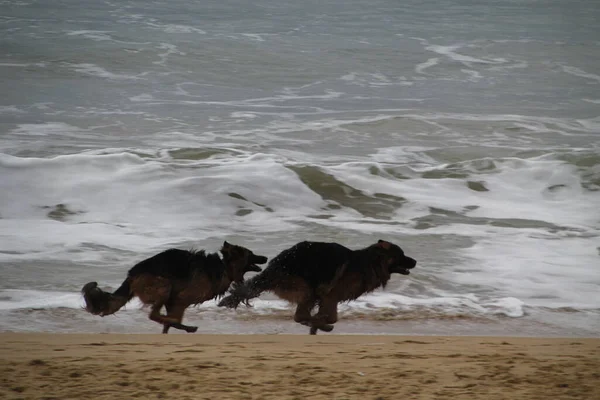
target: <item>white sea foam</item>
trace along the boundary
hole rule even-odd
[[[600,75],[595,74],[587,72],[579,68],[571,66],[564,66],[563,64],[562,68],[564,72],[575,76],[589,79],[598,83],[600,83]]]
[[[162,50],[167,50],[163,53],[159,53],[158,56],[160,57],[160,61],[155,61],[153,62],[154,64],[165,65],[168,59],[168,57],[174,54],[176,55],[180,55],[184,56],[186,54],[185,53],[178,50],[177,46],[167,43],[162,43],[157,47]]]
[[[436,65],[439,64],[439,58],[435,57],[434,58],[430,58],[426,61],[415,66],[415,72],[421,74],[425,74],[425,72],[424,72],[426,69]]]
[[[154,246],[166,241],[198,239],[233,230],[239,232],[259,229],[263,232],[295,229],[290,222],[319,208],[323,201],[313,192],[304,186],[296,175],[271,156],[257,154],[226,159],[211,159],[198,162],[184,162],[182,166],[204,165],[204,169],[186,168],[173,169],[172,161],[145,160],[128,152],[103,155],[77,155],[61,156],[50,159],[28,159],[0,155],[0,190],[7,195],[0,198],[0,231],[10,237],[2,245],[4,251],[35,252],[72,249],[85,241],[116,248]],[[65,204],[71,213],[64,217],[68,223],[49,221],[47,216],[59,204]],[[236,217],[236,210],[244,209],[242,216]],[[155,239],[158,230],[162,239]]]
[[[0,62],[0,67],[9,67],[7,68],[14,67],[19,67],[17,68],[25,67],[29,67],[33,66],[38,67],[42,67],[40,68],[46,67],[47,64],[43,62],[37,63],[16,63],[4,62]]]
[[[242,33],[241,35],[245,37],[249,38],[253,40],[261,42],[265,41],[266,40],[262,37],[263,35],[264,34],[248,33]]]
[[[464,55],[455,51],[465,46],[461,44],[456,44],[454,45],[445,46],[439,45],[430,45],[425,47],[425,49],[447,57],[453,60],[464,64],[470,66],[473,64],[501,64],[506,63],[507,60],[503,58],[492,58],[488,57],[482,58]]]
[[[46,122],[48,123],[36,124],[20,124],[9,132],[10,135],[37,136],[71,136],[84,133],[84,131],[78,127],[61,122]]]
[[[66,308],[75,309],[83,309],[85,303],[79,291],[70,291],[34,290],[8,289],[0,290],[0,310],[38,309]],[[124,307],[123,310],[133,310],[141,308],[142,304],[136,297]]]
[[[10,106],[0,106],[0,114],[5,113],[3,114],[18,113],[22,113],[26,112],[13,105],[8,105]]]
[[[154,101],[155,99],[153,95],[148,93],[144,93],[139,95],[130,97],[129,99],[133,102],[141,102]]]
[[[401,115],[405,118],[412,118],[430,123],[441,120],[458,121],[497,122],[511,122],[523,124],[538,132],[545,132],[552,131],[566,136],[571,135],[567,132],[573,132],[596,133],[593,129],[590,129],[588,124],[597,121],[597,117],[586,119],[557,118],[541,116],[532,116],[513,114],[490,114],[480,115],[465,113],[461,114],[451,113],[443,113],[424,113],[420,114],[408,113]],[[548,128],[552,126],[555,128]]]
[[[191,34],[189,33],[205,35],[207,33],[205,30],[191,26],[187,25],[177,24],[161,24],[153,22],[146,22],[146,25],[154,28],[162,30],[167,33],[174,34]]]
[[[119,40],[115,38],[117,31],[90,30],[72,30],[70,31],[65,31],[67,36],[81,37],[98,42],[110,41],[116,43],[132,45],[146,45],[151,43],[147,42],[129,41]],[[110,34],[116,34],[114,36]]]
[[[133,80],[144,79],[134,75],[122,74],[114,73],[109,71],[104,68],[94,64],[88,63],[81,63],[79,64],[67,64],[68,67],[80,73],[92,76],[109,79],[118,80]]]
[[[463,252],[471,258],[464,267],[479,271],[475,274],[461,272],[461,268],[453,268],[444,274],[446,278],[454,282],[471,285],[488,285],[492,283],[498,295],[512,296],[522,299],[530,306],[540,306],[552,308],[570,307],[574,309],[600,309],[600,300],[596,294],[600,286],[600,269],[596,268],[600,243],[598,237],[581,238],[571,237],[558,238],[552,235],[524,233],[514,229],[498,230],[493,236],[479,239],[477,243]]]
[[[529,63],[527,61],[519,60],[518,61],[514,61],[514,63],[512,64],[499,65],[495,66],[489,68],[490,71],[504,71],[514,69],[523,69],[529,67]]]
[[[484,77],[479,72],[474,70],[468,69],[461,69],[461,71],[469,76],[468,80],[471,81],[476,82],[482,79]]]
[[[417,169],[419,165],[425,165],[429,166],[436,163],[435,159],[425,153],[426,151],[435,149],[435,147],[399,146],[392,146],[386,148],[378,149],[377,153],[376,153],[371,156],[373,160],[379,163],[406,164],[410,164],[411,168]]]
[[[561,225],[580,227],[598,227],[600,216],[595,205],[600,204],[599,193],[585,191],[580,187],[581,179],[574,166],[560,161],[540,160],[507,159],[496,161],[497,171],[473,179],[483,181],[489,191],[472,191],[463,179],[415,179],[401,180],[371,175],[366,167],[358,163],[349,163],[329,168],[329,172],[342,181],[369,194],[382,193],[393,195],[400,195],[417,204],[460,212],[468,206],[476,205],[478,208],[469,212],[472,216],[503,219],[512,218],[529,220],[533,219]],[[548,190],[560,184],[561,190],[557,191]],[[432,168],[436,169],[444,165]]]
[[[15,290],[6,289],[0,291],[0,310],[39,308],[54,308],[58,307],[75,308],[79,308],[84,304],[79,293],[53,291]]]
[[[232,118],[250,119],[254,119],[257,118],[257,114],[256,113],[242,112],[234,112],[230,114]]]
[[[389,77],[380,73],[351,72],[351,73],[341,76],[339,79],[353,85],[364,87],[366,86],[373,87],[396,86],[410,86],[414,84],[414,82],[407,80],[404,76],[394,77]]]
[[[4,63],[0,63],[0,67],[25,67],[31,65],[27,63],[10,63],[2,62]]]
[[[96,41],[111,41],[112,39],[109,33],[113,32],[111,31],[85,30],[78,30],[76,31],[71,31],[67,32],[67,36],[80,36]]]

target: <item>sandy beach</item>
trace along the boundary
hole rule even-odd
[[[127,399],[131,398],[234,399],[418,399],[600,399],[600,339],[476,337],[341,335],[216,335],[88,334],[2,333],[0,337],[0,399]]]

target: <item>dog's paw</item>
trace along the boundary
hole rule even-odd
[[[185,329],[187,333],[193,333],[197,332],[198,328],[199,327],[193,326],[189,326]]]

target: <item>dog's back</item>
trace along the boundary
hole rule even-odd
[[[204,251],[185,250],[173,248],[157,254],[140,262],[130,269],[128,273],[128,277],[135,277],[144,274],[172,279],[187,280],[191,279],[193,275],[200,273],[204,273],[211,279],[219,279],[224,272],[224,268],[222,262],[217,254],[208,254]]]
[[[330,282],[335,275],[338,268],[348,261],[351,256],[353,251],[337,243],[329,242],[317,242],[303,241],[283,251],[270,262],[263,274],[270,277],[273,285],[277,285],[279,278],[298,277],[304,279],[311,287],[315,287],[326,282]]]

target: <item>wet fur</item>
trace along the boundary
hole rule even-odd
[[[331,331],[337,319],[337,305],[341,302],[351,301],[380,287],[385,287],[392,273],[408,274],[408,270],[415,268],[416,260],[406,256],[400,247],[389,242],[381,240],[365,249],[352,250],[337,243],[317,242],[301,242],[283,251],[270,262],[264,271],[244,283],[234,284],[229,295],[221,300],[219,306],[235,308],[242,302],[248,304],[248,300],[259,296],[262,292],[269,291],[281,298],[297,305],[294,321],[311,327],[311,334],[315,334],[317,330]],[[316,305],[320,308],[314,316],[310,314]]]
[[[250,250],[224,242],[222,249],[223,260],[215,253],[208,254],[204,251],[169,249],[140,262],[129,270],[127,277],[119,288],[113,293],[102,291],[95,282],[88,283],[82,289],[87,311],[95,315],[105,316],[116,312],[134,297],[138,297],[143,304],[151,306],[150,319],[163,325],[163,333],[167,333],[170,327],[192,332],[196,331],[198,327],[188,326],[181,323],[185,311],[189,306],[222,296],[227,290],[232,282],[243,282],[243,274],[250,271],[261,271],[254,263],[263,263],[267,261],[266,257],[254,255]],[[160,315],[163,305],[166,310],[166,315]]]

